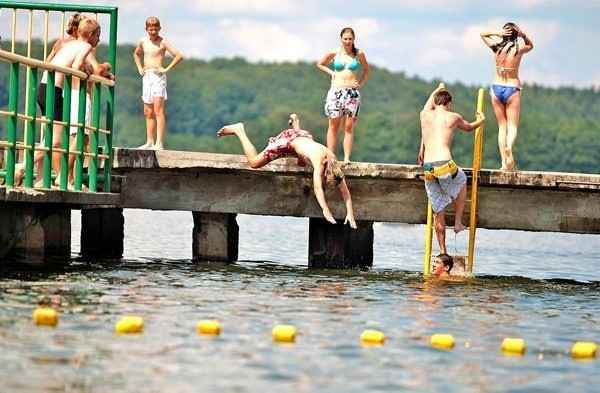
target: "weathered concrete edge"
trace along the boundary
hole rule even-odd
[[[161,151],[115,148],[114,153],[113,168],[118,172],[125,172],[130,169],[177,169],[196,168],[276,172],[283,175],[305,173],[312,169],[299,167],[294,159],[288,158],[275,161],[260,169],[250,169],[243,155],[165,150]],[[480,173],[480,186],[505,186],[515,188],[549,188],[587,190],[596,191],[600,190],[600,174],[585,174],[561,172],[503,171],[487,169],[483,169]],[[417,165],[390,164],[359,162],[344,163],[345,174],[348,178],[367,177],[387,179],[415,179],[422,180],[423,176],[422,168]],[[472,176],[472,168],[463,168],[468,176]]]

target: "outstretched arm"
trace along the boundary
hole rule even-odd
[[[314,166],[313,179],[313,185],[315,196],[319,204],[322,209],[323,214],[327,221],[333,224],[337,224],[328,206],[326,201],[322,183],[323,175],[323,169],[321,165]]]
[[[347,214],[346,212],[346,217],[344,223],[345,224],[349,223],[350,227],[356,230],[357,226],[354,217],[352,201],[350,192],[344,179],[340,182],[339,186],[343,199],[345,203]]]
[[[466,121],[461,117],[460,118],[457,123],[457,127],[465,131],[472,131],[479,127],[479,126],[485,122],[485,116],[483,112],[476,112],[476,120],[470,123]]]

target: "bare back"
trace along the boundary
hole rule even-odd
[[[85,59],[92,50],[92,45],[84,40],[79,39],[66,42],[49,63],[64,67],[69,67],[80,70],[83,64]],[[55,86],[62,88],[64,85],[64,74],[56,72]],[[44,84],[46,81],[46,74],[45,72],[42,81]]]
[[[450,148],[451,143],[455,129],[458,125],[462,125],[461,121],[465,122],[459,114],[443,109],[443,107],[436,107],[436,109],[423,109],[420,114],[423,142],[425,147],[424,162],[443,161],[452,159]]]
[[[520,46],[518,52],[516,52],[514,47],[509,51],[505,48],[494,53],[494,55],[496,66],[496,72],[494,80],[496,82],[500,82],[519,87],[521,84],[518,73],[523,54],[528,52],[530,47],[526,46]]]
[[[329,153],[331,152],[326,147],[316,142],[312,138],[302,137],[298,137],[291,142],[290,145],[302,160],[312,165],[315,171],[322,173],[324,167]]]

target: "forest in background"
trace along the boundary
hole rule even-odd
[[[216,131],[225,124],[244,121],[248,133],[259,151],[266,146],[267,138],[286,128],[289,113],[299,114],[302,128],[312,131],[316,140],[325,144],[328,121],[324,114],[323,105],[329,82],[328,76],[318,70],[315,63],[250,63],[241,58],[209,60],[186,59],[168,74],[168,99],[165,107],[167,122],[166,149],[178,150],[243,154],[236,138],[216,138]],[[453,110],[462,114],[468,122],[474,120],[478,88],[484,87],[486,122],[484,128],[483,168],[497,169],[500,165],[497,144],[497,125],[486,86],[475,86],[445,82],[442,69],[439,78],[429,81],[380,68],[373,64],[371,76],[361,92],[363,99],[360,115],[355,128],[355,139],[352,161],[404,164],[415,164],[420,140],[419,113],[430,92],[442,81],[453,94]],[[600,94],[594,89],[552,88],[529,84],[525,81],[522,100],[519,134],[514,150],[518,170],[600,173]],[[119,45],[117,53],[115,97],[114,146],[135,147],[145,143],[145,122],[141,97],[141,79],[132,60],[134,45]],[[473,150],[473,134],[457,130],[452,147],[453,157],[463,167],[471,167]],[[0,108],[5,110],[8,104],[8,63],[0,62]],[[7,121],[0,119],[0,140],[6,140]],[[99,46],[96,58],[106,60],[106,47]],[[41,58],[41,43],[34,46],[33,57]],[[341,157],[342,133],[340,129],[337,156]]]

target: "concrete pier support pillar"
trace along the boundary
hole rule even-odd
[[[18,259],[35,260],[42,260],[48,258],[70,258],[71,230],[71,212],[69,208],[57,205],[7,204],[2,204],[0,210],[3,221],[0,231],[0,256],[6,256]]]
[[[214,261],[231,263],[238,259],[239,235],[239,227],[236,220],[237,213],[214,213],[192,212],[194,225],[193,234],[192,256],[194,261]]]
[[[358,267],[362,268],[372,266],[373,260],[373,244],[374,238],[373,221],[357,221],[357,229],[353,229],[348,226],[341,223],[334,225],[321,218],[310,218],[309,225],[309,267],[320,268],[351,268]]]
[[[81,230],[81,254],[85,256],[90,256],[106,258],[113,258],[117,259],[122,257],[124,248],[123,242],[124,236],[124,217],[122,208],[94,208],[92,209],[82,209]]]

